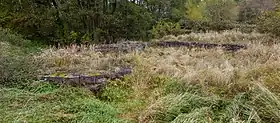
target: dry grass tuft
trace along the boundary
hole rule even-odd
[[[39,60],[44,61],[43,67],[47,69],[41,70],[41,73],[46,74],[50,74],[58,72],[67,73],[76,73],[87,74],[91,74],[102,71],[107,70],[116,69],[114,68],[120,67],[122,67],[118,65],[128,65],[130,64],[125,64],[125,62],[129,62],[128,56],[124,55],[120,57],[120,54],[116,53],[117,54],[104,54],[97,52],[94,51],[94,46],[78,46],[74,45],[70,47],[60,48],[62,49],[51,48],[44,50],[42,54],[36,56],[36,59]]]
[[[265,122],[280,122],[280,114],[279,105],[280,101],[278,96],[271,92],[261,84],[255,83],[250,90],[246,93],[236,95],[235,97],[229,100],[224,99],[216,96],[206,96],[208,97],[201,96],[187,92],[180,94],[171,94],[161,99],[156,103],[150,106],[139,118],[140,122],[164,122],[181,123],[185,123],[194,122],[192,123],[201,122],[258,122],[256,123]]]
[[[247,33],[243,33],[237,30],[226,30],[228,31],[216,32],[211,31],[204,33],[192,33],[184,35],[175,36],[171,35],[166,36],[159,40],[167,40],[188,41],[197,41],[201,42],[220,43],[271,43],[276,41],[278,41],[273,38],[267,35],[255,32]]]

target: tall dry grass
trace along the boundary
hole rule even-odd
[[[247,81],[262,79],[267,80],[266,77],[273,77],[277,74],[280,67],[279,59],[280,57],[279,53],[280,49],[279,44],[275,44],[271,46],[255,43],[257,44],[250,44],[248,50],[243,50],[233,53],[228,53],[220,49],[212,49],[208,50],[202,49],[194,49],[190,50],[186,48],[168,48],[164,49],[158,48],[151,48],[141,52],[133,52],[126,54],[113,53],[109,54],[103,54],[96,52],[90,47],[82,47],[74,46],[62,49],[55,49],[51,48],[46,50],[40,55],[35,58],[44,61],[43,65],[45,69],[41,72],[48,74],[59,72],[63,72],[91,74],[104,70],[113,69],[123,66],[134,66],[137,72],[137,68],[143,69],[142,73],[156,74],[165,75],[171,77],[177,78],[186,83],[191,84],[202,84],[206,87],[213,86],[217,86],[225,88],[230,88],[236,84],[244,81],[244,83],[250,83]]]
[[[224,99],[216,96],[199,96],[199,95],[187,92],[180,94],[171,94],[162,98],[155,103],[151,105],[142,114],[139,118],[141,122],[153,122],[157,123],[159,122],[166,123],[164,122],[181,123],[196,123],[200,122],[207,123],[211,123],[215,122],[222,123],[249,123],[254,122],[258,123],[267,122],[280,122],[280,110],[279,105],[280,101],[278,96],[271,92],[266,88],[262,85],[256,83],[248,93],[241,93],[237,95],[233,98],[229,100]]]
[[[140,108],[132,114],[123,117],[136,117],[141,116],[139,120],[142,122],[155,120],[146,114],[156,114],[161,111],[163,112],[168,109],[167,105],[174,106],[173,104],[162,104],[154,110],[147,109],[143,114],[143,108],[152,107],[163,99],[180,99],[185,96],[188,101],[185,100],[185,103],[189,103],[189,97],[206,99],[195,95],[186,93],[182,95],[176,95],[164,97],[162,88],[154,89],[155,84],[154,76],[162,76],[175,79],[187,86],[198,85],[202,88],[203,95],[207,96],[205,107],[203,103],[197,108],[191,109],[192,112],[185,114],[177,114],[173,122],[183,122],[182,119],[189,119],[184,121],[210,122],[216,113],[206,107],[216,103],[215,101],[227,99],[235,100],[239,94],[251,92],[256,87],[256,83],[261,84],[259,93],[267,96],[250,95],[256,97],[248,102],[250,110],[245,110],[241,109],[248,105],[227,105],[230,110],[223,113],[229,113],[226,117],[232,119],[227,121],[236,122],[243,122],[244,120],[237,115],[239,110],[248,116],[247,121],[254,119],[254,121],[268,121],[269,118],[274,117],[273,121],[278,121],[280,117],[277,107],[279,102],[278,94],[280,89],[280,44],[276,43],[279,39],[274,39],[266,35],[253,32],[254,33],[246,34],[236,31],[226,31],[221,33],[212,32],[195,34],[184,35],[176,37],[169,37],[170,40],[186,40],[203,41],[219,43],[248,43],[248,49],[232,53],[226,52],[219,48],[207,50],[203,49],[173,48],[148,48],[141,52],[131,52],[126,54],[116,53],[102,54],[94,51],[94,47],[82,46],[74,46],[60,49],[52,48],[44,50],[42,54],[35,57],[38,60],[44,61],[44,68],[39,72],[43,74],[50,74],[58,72],[93,74],[99,71],[116,69],[122,66],[131,66],[135,69],[128,82],[132,90],[130,99],[141,99],[146,101],[146,106]],[[262,108],[262,114],[258,113],[257,109],[266,104],[271,107]],[[254,100],[263,100],[264,104],[254,102]],[[237,106],[235,113],[231,114],[228,112],[232,111]],[[208,119],[198,119],[206,116],[210,115]],[[195,104],[200,101],[194,101]],[[208,111],[209,114],[203,114]],[[266,44],[270,41],[270,45]],[[228,103],[226,100],[224,103]]]
[[[162,39],[157,39],[154,41],[163,40],[167,40],[188,41],[197,41],[201,42],[220,43],[259,43],[263,43],[265,44],[274,42],[278,40],[268,35],[259,33],[258,32],[244,33],[238,30],[227,30],[221,32],[209,31],[205,33],[193,33],[182,35],[177,36],[171,35],[164,36]]]

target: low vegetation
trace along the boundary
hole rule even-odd
[[[1,76],[1,110],[1,122],[103,122],[171,122],[175,123],[200,122],[280,122],[279,81],[280,59],[279,50],[278,38],[274,39],[267,35],[254,32],[245,34],[237,31],[226,31],[220,33],[212,32],[173,36],[166,36],[163,40],[182,40],[191,39],[203,42],[208,41],[218,43],[224,42],[248,44],[248,49],[243,49],[236,52],[230,52],[224,51],[218,48],[214,49],[203,49],[197,48],[193,49],[183,48],[147,48],[142,51],[134,51],[126,53],[99,53],[94,50],[93,46],[82,46],[72,45],[71,47],[57,48],[45,48],[39,52],[29,51],[29,55],[21,55],[21,46],[14,45],[8,41],[8,37],[4,37],[1,43],[1,58],[9,58],[0,66],[5,74]],[[35,80],[37,75],[60,73],[72,73],[95,74],[101,71],[115,70],[124,66],[128,66],[133,67],[133,74],[127,76],[121,80],[112,81],[101,91],[94,94],[85,88],[63,86],[44,83]],[[13,47],[18,48],[18,52],[10,49]]]
[[[110,105],[103,102],[95,98],[92,93],[83,89],[67,87],[59,87],[54,85],[44,84],[37,83],[35,82],[27,88],[23,90],[14,88],[1,88],[0,92],[1,96],[0,98],[1,116],[0,122],[48,122],[86,122],[99,123],[106,122],[115,123],[125,121],[116,117],[118,113],[118,110]]]
[[[1,62],[0,69],[0,73],[2,73],[0,77],[0,86],[5,86],[16,87],[14,86],[21,87],[26,86],[26,84],[30,82],[32,80],[37,77],[37,70],[40,66],[39,65],[40,63],[35,61],[35,60],[32,55],[36,52],[40,51],[40,49],[39,45],[34,45],[30,40],[26,40],[22,38],[22,36],[14,34],[9,30],[3,29],[0,28],[0,37],[1,35],[0,44],[0,64]]]
[[[120,123],[195,123],[199,122],[212,123],[245,123],[280,122],[280,63],[279,14],[279,2],[272,0],[172,0],[132,0],[88,0],[84,1],[80,0],[71,1],[61,0],[44,1],[20,0],[2,0],[0,4],[0,95],[0,122],[53,122]],[[117,71],[122,68],[132,68],[132,74],[104,82],[106,86],[94,93],[86,87],[49,83],[38,78],[42,75],[85,75],[100,75],[99,72]],[[247,47],[239,50],[227,51],[218,47],[210,49],[181,47],[150,47],[145,44],[155,44],[162,41],[170,41],[236,44]],[[99,43],[111,43],[124,40],[135,40],[148,41],[131,48],[124,42],[120,52],[116,44],[95,46]],[[106,52],[111,49],[113,45],[114,52]]]

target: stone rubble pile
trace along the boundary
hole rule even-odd
[[[178,47],[197,48],[203,48],[207,49],[214,48],[221,48],[225,50],[226,51],[233,51],[233,52],[237,51],[241,49],[247,49],[247,47],[246,45],[238,44],[222,44],[208,43],[196,42],[178,41],[161,41],[157,42],[124,42],[113,44],[96,45],[95,50],[97,52],[107,53],[108,52],[126,52],[137,51],[141,51],[148,47],[158,47],[163,48],[174,47]]]

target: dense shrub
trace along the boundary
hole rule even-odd
[[[270,33],[277,36],[280,36],[280,8],[278,7],[276,8],[272,11],[267,11],[265,12],[258,18],[257,27],[258,30],[263,33]]]
[[[169,22],[161,21],[159,22],[153,27],[152,32],[154,38],[160,38],[167,35],[174,35],[176,36],[181,34],[184,33],[184,30],[182,30],[179,23],[175,23]]]
[[[241,0],[239,3],[239,17],[238,21],[243,23],[250,24],[256,24],[257,19],[262,13],[262,11],[272,10],[275,7],[277,0]]]
[[[223,21],[229,21],[233,22],[237,20],[238,18],[238,7],[237,3],[233,0],[206,0],[206,3],[204,13],[206,17],[206,20],[210,20],[210,21],[218,23],[218,22]]]
[[[10,30],[2,29],[0,27],[0,38],[1,36],[0,43],[0,74],[1,72],[0,81],[0,85],[3,86],[23,87],[23,86],[31,81],[31,80],[36,79],[36,75],[39,73],[36,73],[39,66],[38,62],[35,61],[32,56],[31,53],[35,51],[38,51],[39,47],[35,46],[31,41],[23,39],[20,35],[14,34],[9,31]]]
[[[10,44],[18,46],[23,47],[30,45],[31,45],[31,41],[27,40],[24,40],[22,36],[14,33],[13,34],[11,30],[7,29],[0,28],[0,37],[3,39],[0,39],[0,41],[5,42],[9,42]]]
[[[24,53],[29,53],[39,51],[40,49],[40,47],[44,46],[40,43],[35,41],[27,40],[21,35],[17,33],[16,33],[9,29],[5,29],[0,27],[0,38],[1,36],[0,42],[4,42],[7,45],[12,46],[8,48],[7,47],[5,48],[0,46],[2,49],[3,50],[10,50],[10,52],[19,53],[22,55],[26,54]]]
[[[121,39],[142,40],[146,40],[150,39],[148,31],[151,29],[152,19],[152,13],[149,12],[144,8],[128,1],[118,1],[117,5],[113,5],[112,1],[110,2],[92,0],[88,1],[69,1],[65,0],[59,1],[47,1],[41,2],[29,0],[21,1],[15,1],[5,0],[0,3],[0,27],[9,28],[16,31],[30,39],[43,41],[47,44],[56,44],[85,43],[112,42]]]
[[[182,21],[181,23],[183,28],[188,29],[186,30],[191,30],[194,31],[192,32],[201,31],[205,32],[210,30],[217,31],[230,30],[234,28],[235,28],[235,26],[233,22],[229,21],[195,21],[190,20],[186,21]]]
[[[188,0],[187,5],[186,3],[187,10],[186,17],[188,21],[183,21],[182,23],[183,27],[192,30],[196,31],[200,30],[204,31],[209,30],[221,31],[222,30],[229,30],[234,28],[235,21],[237,20],[238,14],[238,9],[236,2],[232,0],[226,0],[228,1],[220,0],[208,0],[200,2],[199,2],[192,0]]]
[[[22,87],[30,82],[35,79],[36,79],[36,75],[38,74],[36,71],[38,67],[38,65],[33,59],[32,61],[32,57],[28,57],[12,56],[4,56],[4,55],[0,53],[0,74],[1,72],[0,80],[0,84],[1,86],[18,87]]]

